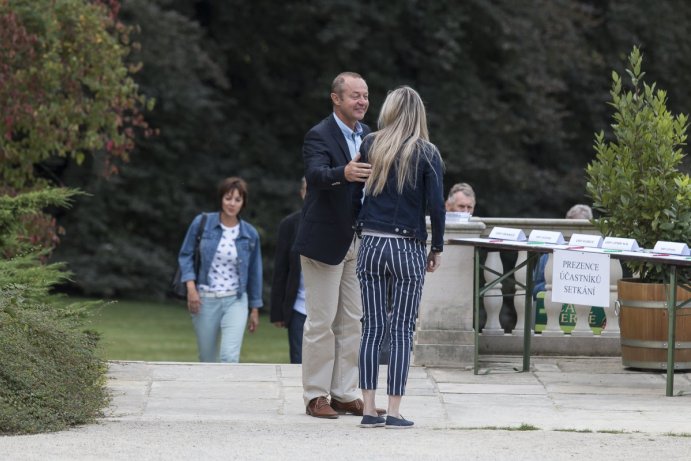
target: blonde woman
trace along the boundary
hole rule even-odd
[[[371,163],[372,171],[364,185],[365,195],[355,226],[362,239],[358,254],[356,271],[360,283],[363,308],[363,324],[359,358],[359,386],[362,390],[364,405],[361,427],[411,428],[414,424],[400,415],[400,405],[405,389],[408,373],[413,331],[417,316],[425,273],[435,271],[441,262],[445,216],[445,205],[443,193],[443,163],[439,151],[429,140],[425,108],[419,94],[405,85],[389,93],[381,109],[378,124],[379,131],[366,137],[360,149],[361,161]],[[376,413],[375,398],[378,376],[378,356],[385,328],[390,328],[390,351],[387,380],[388,412],[386,419]],[[426,210],[430,214],[432,231],[431,250],[426,254],[427,236],[425,218]],[[361,192],[354,197],[354,203],[359,203]],[[387,309],[391,311],[387,327]]]

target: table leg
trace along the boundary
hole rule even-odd
[[[474,297],[473,303],[474,309],[474,374],[477,375],[479,370],[479,336],[480,314],[480,251],[479,247],[474,247],[474,285],[473,289]]]
[[[535,261],[539,255],[528,253],[526,264],[525,300],[524,336],[523,353],[523,371],[526,372],[530,370],[530,355],[532,334],[533,322],[533,299],[532,295],[533,283],[533,273],[535,265]]]
[[[667,357],[667,369],[666,392],[666,396],[673,396],[674,380],[674,367],[675,345],[676,304],[676,266],[670,266],[670,270],[667,299],[668,319],[668,334]]]

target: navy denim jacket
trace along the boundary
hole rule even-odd
[[[240,281],[237,295],[239,299],[246,291],[248,295],[248,303],[250,308],[259,308],[263,306],[262,293],[262,263],[259,234],[253,226],[243,220],[239,220],[240,227],[238,236],[235,241],[238,254],[237,264]],[[223,232],[220,223],[220,212],[207,213],[207,218],[200,243],[200,252],[201,258],[198,284],[208,284],[208,273]],[[179,253],[178,259],[181,270],[181,278],[183,282],[196,279],[194,271],[194,251],[196,236],[201,220],[202,214],[195,217],[188,230]]]
[[[443,192],[443,166],[441,157],[437,149],[433,148],[428,154],[421,149],[416,150],[417,167],[413,186],[406,184],[401,194],[397,192],[396,166],[390,169],[386,184],[381,193],[376,196],[366,195],[363,202],[356,221],[356,229],[358,233],[365,229],[401,235],[403,237],[413,237],[423,242],[427,240],[425,213],[429,210],[432,233],[432,251],[439,252],[443,251],[443,239],[445,224],[445,208]],[[367,136],[360,149],[361,162],[368,162],[368,152],[373,140],[372,136]],[[360,182],[354,200],[354,204],[358,209],[364,184]]]

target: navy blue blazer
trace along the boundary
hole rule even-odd
[[[287,326],[291,321],[299,287],[301,268],[299,254],[292,249],[300,222],[301,212],[297,211],[284,218],[279,224],[274,263],[274,272],[271,291],[271,309],[270,318],[271,322],[283,321]]]
[[[307,191],[302,210],[302,216],[294,248],[300,254],[312,259],[331,265],[336,265],[342,262],[353,239],[354,234],[355,210],[351,199],[356,183],[351,183],[346,180],[344,174],[345,167],[351,160],[349,150],[342,131],[334,119],[335,115],[331,114],[307,132],[303,145],[303,156],[307,186]],[[368,127],[362,123],[363,137],[371,131]]]

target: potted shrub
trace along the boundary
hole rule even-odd
[[[601,131],[595,135],[596,158],[587,168],[587,191],[601,217],[594,220],[594,225],[605,235],[635,239],[642,248],[653,248],[657,241],[689,242],[691,235],[691,183],[688,175],[679,169],[684,156],[682,149],[686,142],[687,116],[671,114],[666,106],[667,100],[666,92],[643,82],[645,73],[641,71],[642,57],[638,48],[634,47],[629,56],[626,72],[631,85],[627,90],[617,72],[612,73],[611,105],[614,109],[611,140]],[[662,308],[665,298],[666,266],[639,262],[626,263],[636,279],[623,279],[618,284],[618,296],[622,307],[619,314],[623,365],[639,368],[666,368],[667,310]],[[691,341],[691,316],[678,316],[676,332],[678,341]],[[677,299],[681,300],[690,298],[689,271],[681,271]],[[691,368],[691,349],[679,349],[675,368]],[[650,296],[652,300],[639,300]]]

